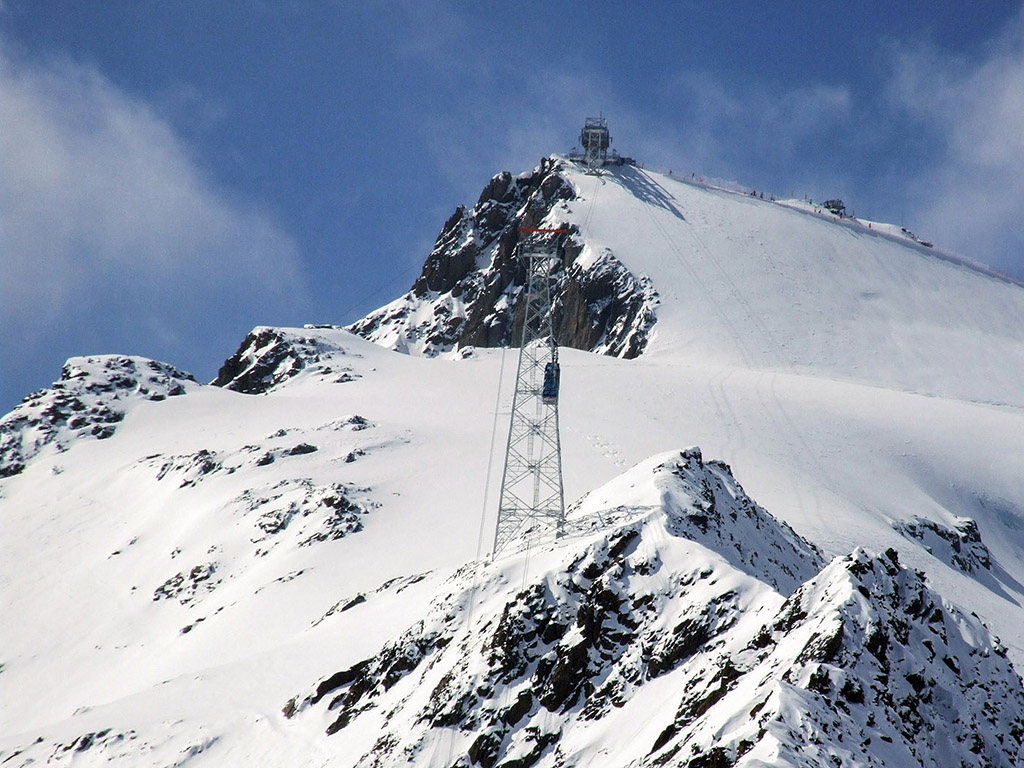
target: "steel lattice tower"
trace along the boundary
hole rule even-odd
[[[494,552],[498,553],[516,542],[533,539],[549,533],[560,536],[563,532],[565,518],[558,419],[558,395],[559,373],[557,340],[552,325],[552,285],[555,279],[553,273],[560,260],[558,242],[528,245],[521,243],[519,256],[527,270],[524,319],[495,537]],[[560,238],[565,230],[520,230],[525,233],[551,233]]]
[[[602,117],[587,117],[580,135],[580,139],[589,173],[599,173],[601,167],[605,165],[611,140],[606,119]]]

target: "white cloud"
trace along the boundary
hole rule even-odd
[[[927,229],[929,236],[970,256],[1018,274],[1024,274],[1024,114],[1024,14],[1020,14],[980,60],[944,57],[932,48],[921,47],[897,57],[897,74],[891,90],[892,100],[915,118],[921,131],[936,138],[940,148],[933,166],[911,186],[910,195],[921,211],[919,229]]]
[[[854,115],[854,99],[847,85],[821,83],[793,86],[767,84],[754,77],[747,82],[726,81],[720,74],[688,70],[674,73],[663,84],[663,99],[679,123],[673,126],[660,121],[654,133],[658,146],[673,144],[683,160],[706,172],[721,174],[746,172],[761,175],[784,174],[790,182],[792,174],[802,174],[809,163],[816,164],[833,143],[835,136],[848,130]],[[740,182],[757,184],[758,178],[746,178]]]
[[[0,50],[0,268],[0,318],[7,340],[16,335],[22,344],[44,344],[55,335],[80,332],[83,327],[101,325],[112,328],[161,329],[165,341],[195,338],[207,320],[277,310],[305,298],[297,245],[266,213],[233,198],[207,177],[172,127],[147,104],[122,92],[93,67],[68,61],[26,62]],[[156,338],[149,348],[164,346]]]

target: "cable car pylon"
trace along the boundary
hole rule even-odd
[[[526,280],[523,325],[493,550],[495,555],[519,543],[547,536],[559,537],[564,533],[565,516],[558,417],[558,398],[560,379],[557,339],[552,321],[553,287],[561,261],[561,244],[567,230],[520,228],[519,257],[526,269]]]

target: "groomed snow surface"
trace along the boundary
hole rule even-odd
[[[563,349],[560,412],[567,501],[575,503],[571,536],[484,562],[492,535],[516,352],[462,350],[456,361],[400,355],[335,328],[257,329],[237,366],[273,359],[242,391],[202,385],[136,358],[79,358],[61,388],[41,394],[0,421],[5,458],[18,449],[24,469],[1,479],[0,763],[159,766],[486,765],[566,765],[711,765],[973,765],[1021,765],[1010,739],[1020,723],[1024,627],[1024,289],[881,231],[626,166],[595,178],[565,167],[578,196],[552,210],[550,223],[577,223],[587,259],[608,251],[639,277],[649,277],[661,300],[652,339],[642,357],[628,361]],[[352,702],[350,723],[326,735],[346,704],[313,699],[320,683],[365,661],[367,691]],[[504,615],[537,621],[537,636],[511,644],[524,666],[488,680]],[[705,622],[692,655],[665,647],[684,619]],[[586,639],[589,659],[555,679],[546,676]],[[472,692],[479,723],[448,709]],[[397,664],[388,648],[420,651]],[[604,606],[598,620],[583,617],[585,605]],[[967,722],[983,742],[961,742]],[[722,519],[709,523],[708,493]],[[501,736],[473,748],[481,731]]]

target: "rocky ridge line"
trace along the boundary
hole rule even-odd
[[[680,768],[775,765],[795,766],[1017,766],[1024,755],[1024,686],[998,643],[977,618],[958,611],[925,585],[923,574],[902,568],[894,550],[877,557],[859,550],[824,567],[815,549],[743,495],[726,467],[690,449],[673,462],[651,461],[628,472],[603,498],[619,520],[580,544],[565,546],[552,567],[518,588],[520,567],[501,562],[464,568],[444,587],[423,617],[377,654],[322,680],[311,692],[288,703],[288,717],[326,716],[327,732],[340,739],[357,722],[380,735],[356,766],[427,765],[440,736],[451,741],[452,765],[466,768],[561,767],[588,745],[587,723],[605,720],[609,732],[640,717],[651,737],[635,742],[626,764]],[[788,598],[762,577],[787,562],[796,588]],[[647,504],[651,488],[666,501],[656,509]],[[647,484],[633,499],[623,492]]]
[[[349,326],[349,330],[383,346],[408,353],[432,356],[472,347],[517,346],[524,311],[521,296],[526,274],[515,256],[521,227],[566,226],[560,216],[577,197],[574,186],[561,172],[565,161],[549,156],[533,171],[514,177],[508,171],[492,177],[473,208],[459,207],[445,224],[413,287],[404,295]],[[555,291],[554,319],[561,345],[626,358],[641,355],[656,319],[657,293],[647,277],[633,275],[608,249],[592,254],[571,224]]]

